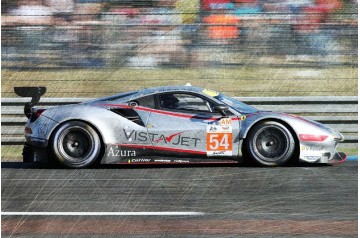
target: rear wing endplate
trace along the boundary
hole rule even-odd
[[[31,108],[35,106],[40,100],[41,96],[45,94],[46,90],[46,87],[14,87],[14,91],[18,96],[25,97],[30,97],[32,98],[30,102],[26,103],[24,107],[24,114],[29,118],[31,114]]]

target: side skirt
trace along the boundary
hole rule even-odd
[[[184,151],[176,153],[172,151],[162,151],[159,153],[148,147],[144,148],[139,147],[135,148],[135,147],[130,148],[123,145],[107,145],[105,151],[104,156],[100,163],[103,164],[169,164],[201,164],[211,164],[234,163],[238,163],[239,159],[238,157],[226,157],[222,156],[216,157],[207,157],[206,154],[200,154],[195,151],[197,153],[191,153],[191,151],[185,153]]]

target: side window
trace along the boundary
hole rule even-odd
[[[180,110],[185,111],[189,111],[212,112],[213,105],[209,102],[199,97],[190,94],[176,93],[167,93],[165,94],[161,94],[159,95],[159,99],[160,107],[164,109]]]
[[[152,95],[148,95],[150,96],[147,96],[140,98],[132,100],[127,103],[132,104],[135,106],[139,106],[151,108],[155,108],[154,96]]]

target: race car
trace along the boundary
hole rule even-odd
[[[57,162],[69,168],[82,168],[97,164],[121,164],[224,163],[244,161],[252,161],[264,166],[279,166],[298,161],[314,163],[333,163],[346,160],[346,154],[336,151],[337,144],[345,139],[340,133],[320,123],[297,116],[278,112],[262,111],[216,91],[190,86],[165,86],[122,93],[81,103],[45,108],[34,107],[46,91],[46,87],[18,87],[14,90],[19,96],[32,97],[32,101],[26,105],[24,111],[28,119],[25,128],[26,142],[23,151],[23,162]]]

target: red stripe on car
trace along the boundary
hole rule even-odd
[[[197,164],[205,165],[224,164],[236,164],[239,162],[235,160],[233,161],[207,161],[189,162],[173,162],[175,161],[167,162],[151,162],[153,161],[147,162],[130,162],[132,163],[124,162],[119,162],[116,164],[123,165],[130,165],[128,166],[135,165],[170,165],[168,164],[175,165],[199,165]]]
[[[173,148],[156,146],[148,145],[129,144],[128,144],[120,144],[118,145],[122,147],[135,148],[139,148],[144,149],[142,148],[148,149],[152,149],[164,151],[178,152],[183,153],[197,154],[201,155],[205,155],[208,154],[204,151],[189,150],[185,149]]]
[[[101,104],[104,106],[116,107],[129,109],[132,108],[136,109],[137,110],[146,111],[154,113],[162,114],[172,116],[186,118],[199,119],[204,120],[208,120],[213,121],[221,119],[223,117],[215,118],[217,117],[213,117],[209,118],[210,117],[193,116],[186,114],[171,112],[155,109],[148,108],[139,106],[134,107],[136,108],[123,104]],[[237,117],[233,117],[235,118],[231,118],[233,121],[237,121],[241,119]]]

